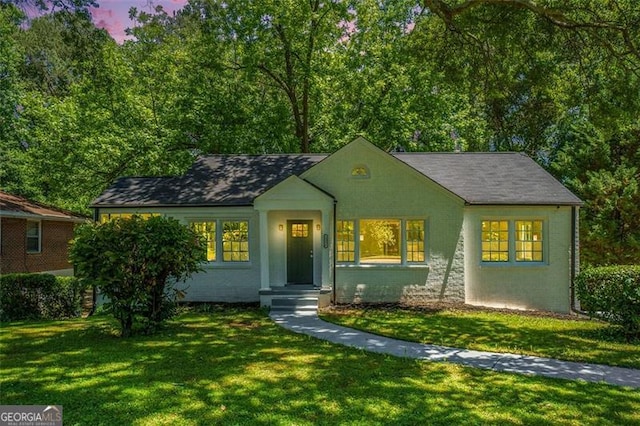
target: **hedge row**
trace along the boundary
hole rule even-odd
[[[48,274],[21,274],[9,274],[0,276],[0,321],[11,321],[29,319],[60,319],[80,316],[82,309],[82,300],[85,287],[79,278],[72,277],[60,277]]]
[[[601,318],[613,324],[620,325],[627,337],[640,337],[640,265],[622,265],[593,268],[587,269],[580,273],[576,280],[576,291],[583,310],[593,317]]]

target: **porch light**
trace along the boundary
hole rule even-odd
[[[278,230],[281,231],[283,231],[284,227],[283,224],[279,224],[278,226]]]
[[[316,230],[319,231],[321,230],[321,226],[318,222],[318,224],[316,224]]]

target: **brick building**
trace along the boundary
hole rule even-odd
[[[0,191],[0,274],[23,272],[48,272],[61,275],[72,275],[72,268],[68,259],[68,242],[72,239],[74,226],[89,219],[70,212],[44,205]]]

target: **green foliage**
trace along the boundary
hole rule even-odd
[[[633,266],[613,266],[592,268],[582,271],[576,279],[576,291],[582,307],[590,316],[602,318],[611,323],[621,327],[624,334],[629,338],[640,337],[640,265]]]
[[[135,319],[141,320],[146,331],[151,331],[172,314],[175,300],[182,294],[176,283],[184,280],[200,269],[199,265],[205,256],[204,242],[196,233],[176,220],[157,216],[146,219],[136,216],[129,219],[118,219],[102,224],[88,224],[78,227],[70,248],[70,258],[75,268],[77,276],[90,280],[108,300],[107,308],[120,322],[122,336],[130,336]]]
[[[48,274],[8,274],[0,276],[0,321],[11,321],[27,319],[59,319],[75,317],[79,316],[81,312],[83,295],[86,285],[76,277],[59,277]]]

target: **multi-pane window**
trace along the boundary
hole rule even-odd
[[[223,261],[228,262],[249,262],[249,238],[248,240],[249,225],[248,221],[222,221],[223,232],[222,245],[223,257]]]
[[[353,262],[355,259],[355,254],[354,221],[347,221],[341,220],[336,222],[336,240],[337,262]]]
[[[360,263],[401,263],[400,220],[394,219],[364,219],[359,221]]]
[[[426,258],[425,253],[425,220],[383,219],[362,219],[357,221],[349,220],[340,220],[336,222],[336,254],[338,262],[350,262],[358,264],[387,264],[424,263]]]
[[[407,262],[424,262],[425,258],[424,241],[424,237],[425,233],[423,220],[406,220],[406,244]]]
[[[309,236],[309,225],[305,223],[296,223],[291,225],[291,236],[294,238],[305,238]]]
[[[203,221],[201,222],[191,222],[190,224],[191,228],[205,239],[206,243],[206,261],[216,261],[216,221]]]
[[[27,221],[26,234],[26,248],[27,252],[32,253],[39,253],[41,250],[41,221],[31,221]]]
[[[155,213],[104,213],[100,215],[100,223],[105,223],[111,220],[118,219],[118,218],[123,219],[129,219],[135,215],[144,219],[149,219],[150,217],[159,216],[159,214]]]
[[[483,262],[541,262],[545,261],[543,238],[544,240],[544,229],[543,220],[516,220],[482,220],[481,242],[482,248],[481,258]]]
[[[540,220],[519,220],[515,222],[515,229],[516,233],[515,238],[515,260],[519,262],[543,262],[543,222]]]
[[[482,222],[482,261],[487,262],[509,262],[509,222],[501,220],[486,220]]]

